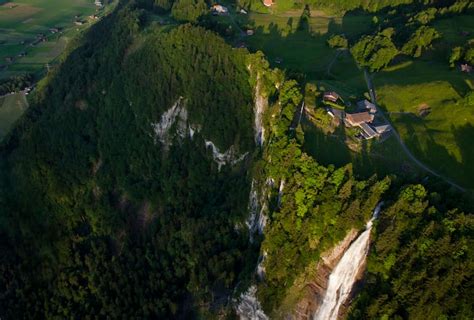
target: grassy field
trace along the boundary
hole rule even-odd
[[[313,79],[324,78],[327,72],[328,66],[336,56],[337,51],[329,47],[326,43],[330,35],[344,32],[347,37],[356,37],[370,28],[371,16],[350,16],[342,17],[325,15],[323,12],[313,11],[309,23],[309,28],[305,30],[298,30],[298,22],[302,10],[294,10],[283,13],[274,15],[253,13],[248,16],[248,26],[256,31],[254,35],[246,38],[245,41],[251,51],[260,50],[264,52],[274,66],[303,72]],[[351,58],[344,55],[333,65],[341,63],[351,65],[351,70],[357,69]],[[280,64],[275,62],[281,60]]]
[[[474,163],[474,148],[469,146],[469,141],[474,141],[474,106],[467,106],[463,98],[467,92],[474,89],[474,78],[448,66],[447,57],[453,45],[463,45],[468,40],[461,32],[474,34],[474,19],[467,15],[442,19],[435,22],[434,27],[442,34],[442,38],[435,43],[434,49],[415,60],[409,59],[401,60],[385,70],[374,75],[374,82],[379,102],[388,113],[390,119],[409,148],[417,158],[434,170],[469,188],[474,188],[474,169],[467,164]],[[248,27],[255,29],[255,35],[246,38],[245,41],[251,51],[262,50],[268,57],[274,67],[298,71],[304,73],[309,81],[317,84],[321,90],[335,90],[346,98],[359,98],[367,94],[367,89],[363,74],[347,51],[339,52],[328,47],[326,42],[330,35],[343,32],[349,39],[357,39],[359,35],[371,29],[371,15],[349,16],[329,16],[321,12],[312,12],[308,30],[297,30],[298,20],[302,10],[294,10],[273,15],[253,13],[248,16]],[[331,137],[324,137],[308,129],[307,146],[308,152],[318,155],[317,159],[326,163],[342,164],[352,162],[357,163],[356,155],[349,152],[343,142]],[[399,153],[403,153],[394,141],[387,141],[382,144],[387,149],[380,153],[389,155],[371,163],[375,171],[381,173],[393,171],[389,167],[407,167],[408,159],[400,159]],[[429,108],[429,113],[420,117],[420,109]],[[365,164],[357,170],[363,172],[369,165]]]
[[[6,77],[27,72],[34,72],[43,70],[46,64],[55,59],[64,49],[67,43],[76,33],[85,28],[91,23],[88,17],[96,12],[96,7],[92,0],[22,0],[13,2],[8,2],[0,6],[0,67],[0,78]],[[39,34],[45,34],[47,41],[31,45],[37,38]],[[80,27],[74,24],[75,20],[89,21]],[[54,34],[49,30],[53,28],[60,28],[62,32]],[[27,55],[22,57],[18,56],[23,52]],[[6,61],[13,58],[13,62]]]
[[[463,97],[473,85],[473,79],[457,70],[450,70],[447,64],[434,64],[430,61],[417,61],[404,68],[393,71],[380,73],[375,76],[375,84],[379,102],[387,111],[393,123],[407,145],[417,158],[435,170],[452,178],[467,187],[474,188],[474,169],[469,164],[473,159],[473,149],[468,143],[474,139],[474,132],[471,128],[474,124],[474,106],[468,106],[464,101]],[[423,109],[428,110],[427,115],[423,115]]]
[[[454,18],[438,20],[434,25],[443,37],[436,43],[433,51],[426,54],[420,59],[412,61],[406,61],[388,70],[374,74],[374,81],[379,103],[385,108],[404,141],[417,158],[436,171],[451,178],[463,186],[474,189],[474,169],[471,165],[474,160],[474,149],[470,145],[470,141],[474,141],[474,106],[468,106],[463,97],[470,91],[474,89],[474,76],[461,72],[456,68],[449,68],[447,57],[452,46],[464,44],[468,39],[462,35],[461,31],[474,32],[474,19],[470,16],[459,16]],[[422,109],[427,109],[426,114],[422,114]]]
[[[25,95],[22,93],[15,93],[17,94],[8,95],[0,98],[0,141],[4,138],[14,123],[23,113],[27,109],[28,105]]]
[[[304,149],[320,163],[324,165],[334,165],[338,167],[351,163],[353,164],[354,173],[361,178],[368,178],[375,173],[380,177],[391,174],[395,174],[405,176],[411,178],[420,177],[424,174],[406,156],[393,136],[382,142],[373,140],[363,144],[361,152],[354,152],[350,150],[344,141],[344,133],[340,132],[343,128],[338,129],[335,134],[329,135],[325,134],[307,121],[305,121],[303,127],[305,134],[305,142]]]

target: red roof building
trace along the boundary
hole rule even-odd
[[[323,98],[323,100],[327,101],[336,102],[341,97],[335,92],[325,92]]]
[[[273,0],[263,0],[263,4],[268,7],[270,7],[274,4]]]
[[[369,113],[370,112],[359,112],[361,113],[347,114],[346,115],[345,120],[349,126],[358,126],[362,124],[363,123],[369,123],[373,121],[374,119],[374,115]]]

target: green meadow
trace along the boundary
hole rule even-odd
[[[362,147],[360,152],[354,152],[350,150],[344,141],[344,132],[342,127],[334,134],[325,134],[308,121],[304,121],[303,126],[305,134],[305,139],[304,150],[323,165],[332,165],[339,167],[351,163],[355,174],[360,177],[368,178],[375,173],[380,177],[391,174],[396,174],[411,179],[422,177],[422,173],[417,166],[413,164],[403,151],[398,143],[393,136],[390,137],[383,141],[374,140],[367,142],[362,142]]]
[[[464,101],[465,94],[474,88],[474,77],[449,67],[447,59],[452,46],[464,44],[467,40],[461,31],[474,35],[474,19],[467,15],[437,20],[433,26],[442,34],[442,38],[436,41],[433,48],[418,59],[400,59],[385,70],[372,75],[379,103],[413,154],[421,161],[435,171],[470,189],[474,189],[474,169],[468,165],[474,163],[474,150],[469,143],[474,140],[474,106],[468,106]],[[262,50],[273,66],[306,74],[306,80],[315,83],[321,88],[335,90],[346,98],[360,98],[368,94],[363,74],[348,51],[338,51],[329,47],[326,40],[333,34],[343,33],[352,41],[371,28],[372,18],[371,14],[354,16],[331,16],[319,11],[313,11],[308,28],[304,30],[297,30],[298,20],[302,10],[293,10],[282,13],[268,14],[251,13],[248,17],[247,25],[255,30],[255,34],[244,39],[251,51]],[[323,163],[340,165],[351,162],[362,164],[354,166],[357,171],[365,176],[371,170],[378,173],[400,172],[399,168],[414,168],[394,139],[387,140],[368,153],[369,157],[361,162],[361,156],[349,151],[343,142],[336,137],[325,137],[314,128],[306,126],[306,149]],[[427,109],[424,114],[419,115],[422,109]]]
[[[87,27],[91,23],[87,17],[97,12],[93,0],[21,0],[12,2],[7,2],[0,6],[0,67],[0,78],[21,74],[27,72],[37,72],[45,69],[45,65],[58,57],[74,34]],[[47,41],[31,45],[39,34],[45,34]],[[77,19],[88,21],[83,26],[77,26],[73,23]],[[51,33],[49,28],[61,28],[61,33]],[[26,53],[26,56],[20,57],[20,53]],[[13,62],[8,61],[13,58]]]
[[[464,97],[469,91],[474,90],[474,77],[448,65],[447,58],[451,47],[464,44],[470,37],[462,36],[462,32],[474,33],[474,19],[470,16],[459,16],[452,18],[439,20],[434,23],[434,27],[442,34],[442,38],[434,44],[434,48],[419,59],[405,61],[373,76],[379,103],[387,112],[389,117],[399,132],[405,143],[418,159],[439,173],[451,178],[463,186],[472,189],[474,188],[474,170],[471,165],[474,160],[474,148],[470,145],[474,138],[474,105],[467,105]]]
[[[375,77],[375,83],[379,102],[386,111],[405,142],[418,159],[440,173],[450,177],[466,187],[474,188],[474,171],[471,165],[474,160],[473,149],[469,142],[474,141],[474,106],[468,106],[463,98],[473,84],[472,78],[455,69],[451,71],[447,65],[429,63],[429,61],[418,61],[404,68],[393,71],[379,73]]]
[[[15,122],[23,113],[28,107],[28,103],[24,94],[22,93],[15,93],[0,98],[0,141],[4,138],[12,126]]]
[[[367,16],[349,16],[345,17],[329,16],[319,11],[313,11],[307,29],[298,30],[298,22],[302,10],[293,10],[284,13],[271,15],[267,14],[251,13],[248,18],[248,27],[254,29],[255,34],[244,39],[250,50],[261,50],[267,55],[271,63],[275,66],[302,72],[314,79],[324,77],[328,71],[328,67],[337,55],[337,51],[328,47],[327,42],[330,35],[343,32],[349,37],[356,37],[369,29],[371,18]],[[357,69],[354,63],[350,60],[342,62],[352,64],[351,68]],[[339,59],[333,66],[340,62]]]

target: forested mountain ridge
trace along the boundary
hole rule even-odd
[[[3,144],[1,150],[1,213],[2,279],[0,312],[6,319],[97,316],[157,318],[192,317],[201,304],[211,302],[229,294],[248,258],[252,257],[246,228],[235,228],[245,220],[249,188],[248,177],[244,172],[255,148],[253,129],[253,89],[244,52],[234,50],[210,31],[186,25],[167,31],[152,27],[144,34],[144,14],[138,6],[124,1],[115,12],[96,25],[38,91],[36,99],[26,115]],[[176,123],[169,128],[172,143],[166,147],[157,137],[154,128],[161,118],[181,97],[190,123],[200,129],[192,136],[180,137]],[[223,152],[232,146],[237,155],[248,154],[242,161],[221,167],[214,162],[212,149],[207,147],[205,141],[210,141]],[[210,307],[204,304],[202,313]]]

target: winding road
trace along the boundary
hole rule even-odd
[[[405,144],[397,131],[392,124],[392,132],[394,136],[408,157],[416,164],[421,168],[431,174],[443,180],[450,185],[455,188],[463,192],[466,192],[466,189],[460,186],[448,178],[438,173],[427,166],[415,157]],[[364,69],[364,74],[367,85],[372,102],[376,105],[378,113],[379,113],[386,123],[391,123],[387,118],[385,114],[378,105],[376,100],[375,89],[369,75],[367,69]]]

